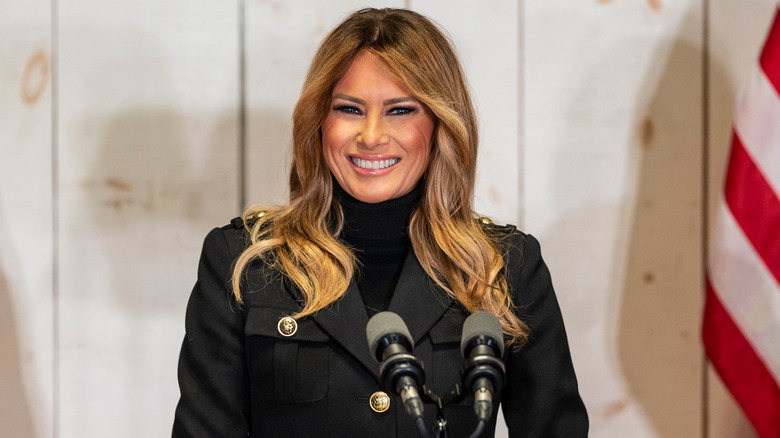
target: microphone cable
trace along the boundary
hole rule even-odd
[[[486,425],[486,421],[482,420],[480,420],[477,425],[475,429],[469,437],[470,438],[477,438],[481,435],[484,430]]]

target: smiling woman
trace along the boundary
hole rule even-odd
[[[415,355],[425,364],[426,388],[440,394],[462,387],[460,339],[467,315],[483,310],[495,316],[508,346],[498,366],[506,369],[506,386],[497,389],[511,437],[586,437],[589,422],[578,391],[561,315],[537,241],[511,226],[498,226],[473,212],[478,140],[476,118],[460,64],[448,39],[431,21],[412,11],[396,9],[364,9],[353,14],[328,34],[314,57],[293,116],[293,158],[289,182],[289,205],[275,209],[255,207],[206,238],[197,282],[189,303],[179,370],[181,397],[174,426],[174,437],[330,436],[335,437],[416,436],[419,424],[433,424],[434,400],[427,400],[423,423],[403,413],[404,398],[384,393],[376,362],[367,348],[366,327],[370,316],[389,309],[405,320]],[[493,435],[497,414],[488,410],[479,421],[474,414],[475,397],[467,396],[443,409],[453,438],[486,428],[485,436]],[[464,385],[469,393],[482,387]]]
[[[409,91],[375,55],[368,51],[361,51],[343,77],[335,86],[333,92],[332,106],[322,125],[322,140],[325,159],[338,184],[350,195],[363,202],[376,203],[399,197],[411,191],[421,178],[428,166],[434,123],[433,116],[421,103],[411,96]]]

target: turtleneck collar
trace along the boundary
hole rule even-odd
[[[334,194],[341,206],[345,217],[345,223],[340,238],[352,248],[358,260],[357,285],[369,317],[388,308],[395,288],[402,270],[405,258],[412,245],[408,233],[408,226],[412,213],[419,203],[422,191],[420,183],[411,192],[398,198],[372,204],[359,201],[344,191],[334,179]]]
[[[350,195],[334,180],[334,195],[339,202],[344,213],[345,223],[342,235],[348,242],[352,238],[375,240],[391,240],[408,238],[408,226],[412,213],[419,203],[422,191],[422,185],[418,184],[412,191],[400,197],[377,203],[368,203],[360,201]]]

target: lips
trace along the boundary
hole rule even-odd
[[[354,165],[362,169],[375,170],[388,168],[393,166],[401,160],[398,158],[393,158],[381,160],[367,160],[355,157],[350,157],[350,159]]]

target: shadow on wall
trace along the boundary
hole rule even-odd
[[[179,113],[161,108],[137,108],[112,115],[109,119],[96,122],[102,132],[100,147],[80,183],[86,227],[82,232],[94,236],[93,248],[108,258],[102,267],[112,287],[112,295],[121,302],[118,310],[139,316],[160,315],[182,310],[192,284],[202,239],[210,228],[224,224],[237,214],[238,184],[237,123],[235,114],[221,116],[207,113]],[[186,277],[187,287],[180,287]]]
[[[71,390],[62,396],[73,405],[78,417],[67,419],[85,430],[111,421],[122,430],[123,436],[149,436],[169,432],[177,398],[176,363],[184,331],[184,312],[196,273],[198,255],[207,230],[226,223],[238,213],[238,173],[237,122],[235,112],[209,113],[159,107],[140,107],[109,114],[94,114],[83,117],[79,131],[98,139],[86,153],[76,158],[79,168],[63,209],[63,269],[68,269],[70,283],[63,286],[62,297],[71,311],[63,316],[62,348],[70,348],[70,365],[63,370],[63,378],[71,379]],[[105,398],[94,391],[107,375],[117,397]]]
[[[17,330],[17,322],[14,312],[15,307],[12,300],[12,289],[3,269],[9,264],[3,264],[4,260],[0,258],[0,386],[3,394],[0,398],[0,422],[3,436],[14,437],[35,437],[35,431],[30,403],[24,386],[23,359],[21,354]],[[7,235],[2,218],[2,206],[0,206],[0,243],[8,252]],[[0,251],[0,257],[10,258],[12,255]]]
[[[702,146],[701,48],[678,38],[673,44],[657,84],[647,84],[655,90],[646,108],[639,108],[636,119],[640,121],[635,142],[641,160],[638,164],[633,209],[628,229],[625,265],[617,328],[617,348],[620,364],[630,392],[660,437],[688,437],[701,435],[703,366],[699,330],[703,299],[702,270],[703,153]]]
[[[256,204],[283,205],[287,203],[288,197],[288,186],[289,172],[292,160],[292,122],[290,117],[285,117],[284,111],[265,105],[256,105],[248,109],[247,126],[247,150],[246,181],[247,207]],[[296,96],[291,99],[291,104],[295,103]]]
[[[637,131],[637,142],[642,159],[638,167],[637,182],[625,261],[626,265],[617,332],[619,361],[630,392],[660,437],[668,438],[698,436],[702,433],[702,421],[708,408],[704,398],[704,355],[700,340],[700,330],[704,296],[703,267],[707,255],[702,253],[704,234],[702,221],[706,205],[703,196],[705,155],[702,148],[707,147],[709,156],[724,156],[728,144],[702,144],[703,111],[701,93],[701,48],[679,38],[673,43],[666,65],[644,114],[637,117],[642,121]],[[731,102],[736,99],[737,91],[716,59],[711,59],[709,68],[711,91],[710,102]],[[731,436],[754,436],[751,430],[742,430]]]

